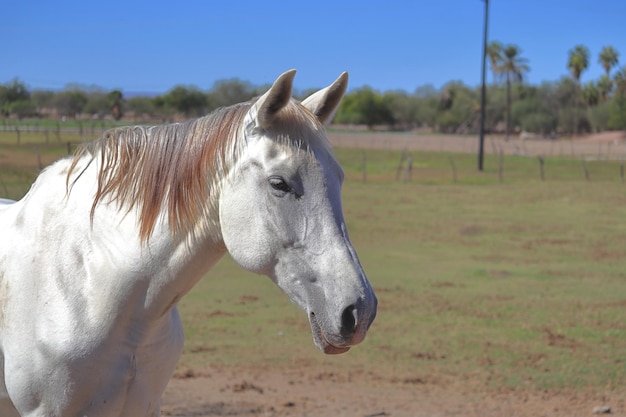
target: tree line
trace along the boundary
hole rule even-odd
[[[544,135],[569,134],[626,129],[626,66],[619,67],[619,53],[610,46],[603,48],[597,58],[605,73],[598,79],[581,85],[581,76],[589,67],[592,55],[584,45],[578,45],[571,49],[564,67],[570,73],[559,80],[532,85],[523,82],[531,67],[517,45],[493,41],[488,45],[487,54],[493,78],[487,88],[485,126],[487,131],[509,134],[521,131]],[[256,86],[238,79],[218,80],[208,92],[193,86],[178,85],[161,95],[124,97],[122,91],[71,85],[61,91],[41,90],[29,90],[25,84],[16,79],[0,85],[0,113],[5,117],[21,118],[40,117],[88,117],[96,119],[108,117],[118,120],[125,116],[133,120],[185,118],[202,116],[219,107],[249,100],[263,93],[269,86]],[[406,130],[425,127],[444,133],[472,133],[478,131],[480,120],[480,88],[468,86],[458,81],[452,81],[438,89],[429,84],[418,87],[411,93],[399,90],[381,92],[367,86],[356,89],[346,95],[335,117],[335,123],[366,125],[372,129],[382,126],[396,130]],[[311,90],[300,93],[300,98],[306,97]]]

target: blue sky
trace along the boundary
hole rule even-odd
[[[350,89],[367,85],[380,91],[399,89],[412,92],[419,86],[431,84],[438,88],[452,80],[459,80],[471,86],[479,86],[484,2],[480,0],[291,1],[287,2],[234,0],[204,1],[134,1],[130,0],[84,1],[6,1],[2,6],[0,84],[17,78],[31,88],[61,89],[69,82],[131,92],[163,93],[176,85],[193,85],[208,91],[218,79],[238,78],[259,85],[270,83],[282,72],[291,68],[299,69],[294,86],[300,90],[326,86],[344,70],[350,71]],[[568,73],[566,66],[568,51],[578,44],[585,44],[591,52],[590,67],[583,75],[583,82],[597,78],[603,73],[597,56],[603,46],[612,45],[620,54],[620,66],[626,65],[626,0],[490,0],[489,39],[519,45],[531,68],[526,80],[533,84],[557,80]]]

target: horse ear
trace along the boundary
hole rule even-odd
[[[276,80],[268,91],[259,98],[255,104],[256,110],[256,125],[262,128],[266,129],[270,127],[275,116],[284,106],[286,106],[291,98],[293,80],[297,71],[293,69],[282,73]]]
[[[343,72],[330,86],[318,91],[307,98],[301,103],[316,115],[322,124],[326,125],[332,120],[346,91],[348,83],[348,72]]]

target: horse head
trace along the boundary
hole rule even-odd
[[[340,193],[344,174],[334,157],[324,131],[324,125],[330,122],[346,90],[348,77],[345,72],[330,86],[319,91],[300,103],[291,97],[295,69],[281,75],[267,92],[258,99],[246,113],[240,134],[243,144],[222,185],[219,200],[220,229],[226,248],[235,261],[247,270],[269,276],[287,295],[292,301],[307,313],[315,344],[327,354],[342,353],[362,341],[376,314],[377,300],[348,236],[342,208]]]

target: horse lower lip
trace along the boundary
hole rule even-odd
[[[314,313],[310,313],[309,319],[310,319],[311,330],[312,332],[315,344],[326,354],[339,354],[347,352],[350,348],[349,346],[341,347],[335,346],[329,342],[326,338],[322,329]]]

